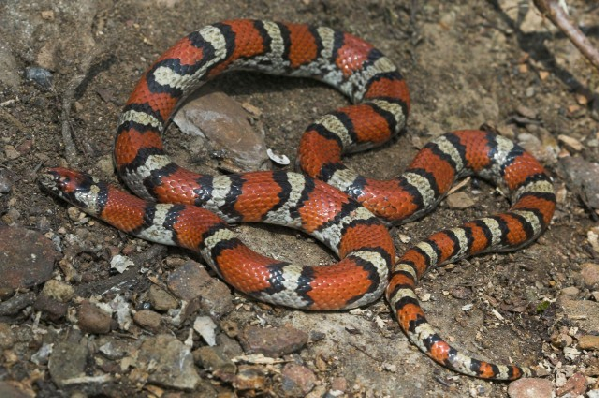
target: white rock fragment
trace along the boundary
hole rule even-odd
[[[116,269],[117,272],[122,273],[126,271],[129,267],[135,265],[129,257],[123,255],[117,254],[112,259],[110,264],[111,268]]]
[[[131,303],[126,300],[122,295],[118,295],[111,301],[111,307],[116,313],[116,317],[118,325],[121,330],[128,330],[132,324],[131,307]]]
[[[289,159],[286,155],[282,154],[283,155],[275,154],[271,148],[267,148],[266,152],[271,161],[281,165],[286,165],[290,164],[290,160]]]
[[[193,325],[193,329],[200,335],[209,346],[216,346],[216,332],[217,326],[209,316],[198,316],[195,320]]]

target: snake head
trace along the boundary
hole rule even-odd
[[[93,177],[83,173],[60,167],[44,169],[38,177],[38,180],[43,189],[53,194],[75,206],[92,215],[96,215],[96,211],[98,196],[106,190],[103,188],[103,184]]]

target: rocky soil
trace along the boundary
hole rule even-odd
[[[599,397],[599,75],[569,42],[541,18],[527,0],[451,1],[329,0],[270,1],[134,0],[29,1],[5,0],[0,5],[0,282],[0,396],[5,397],[305,397]],[[383,178],[399,174],[422,145],[437,134],[457,129],[484,127],[516,140],[541,160],[555,180],[559,207],[550,228],[534,245],[517,252],[481,256],[431,271],[418,292],[431,322],[457,347],[485,360],[531,365],[547,376],[508,384],[479,381],[439,367],[407,342],[383,300],[358,310],[330,313],[293,311],[258,303],[234,292],[205,267],[199,255],[134,239],[65,205],[40,190],[35,177],[42,166],[71,166],[117,183],[112,162],[112,145],[117,116],[135,82],[153,59],[186,33],[212,22],[241,16],[319,24],[349,31],[373,43],[400,66],[412,89],[412,113],[407,130],[395,141],[379,149],[349,157],[348,164],[364,174]],[[181,111],[165,136],[166,146],[176,161],[206,174],[265,168],[292,170],[299,136],[312,119],[348,101],[334,90],[312,80],[239,73],[217,78]],[[399,253],[434,231],[510,206],[505,194],[484,182],[470,179],[427,218],[392,229]],[[253,249],[284,260],[304,259],[311,264],[332,262],[334,257],[311,239],[284,228],[246,224],[233,227]],[[569,0],[570,14],[599,46],[599,8],[594,1]]]

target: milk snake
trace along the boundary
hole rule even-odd
[[[409,88],[392,61],[371,45],[350,34],[328,28],[260,20],[231,20],[207,26],[186,36],[167,51],[143,74],[119,117],[114,156],[119,176],[138,197],[132,196],[87,175],[62,168],[47,169],[40,179],[44,187],[72,204],[130,234],[164,244],[200,251],[207,263],[235,289],[257,299],[281,306],[312,310],[356,308],[377,299],[383,291],[402,329],[416,346],[441,365],[471,376],[487,379],[512,380],[532,373],[528,368],[490,364],[459,353],[440,337],[426,321],[413,288],[428,268],[483,252],[518,249],[538,237],[548,225],[556,208],[553,184],[538,161],[507,138],[480,131],[462,131],[441,135],[425,146],[401,177],[381,182],[359,176],[340,162],[342,154],[383,144],[405,127],[410,107]],[[331,85],[350,97],[354,105],[346,106],[325,115],[310,125],[300,141],[298,160],[304,174],[281,171],[255,172],[217,177],[196,174],[173,163],[163,150],[161,134],[180,101],[210,78],[235,69],[285,75],[314,77]],[[439,232],[409,249],[396,263],[395,248],[386,225],[413,220],[434,208],[459,176],[477,175],[508,187],[514,197],[509,211]],[[245,247],[226,224],[241,222],[264,222],[293,227],[319,239],[340,257],[340,262],[330,266],[299,266],[261,256]]]

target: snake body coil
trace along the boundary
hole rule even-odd
[[[42,177],[43,185],[74,205],[128,233],[158,242],[200,251],[208,264],[239,292],[276,305],[313,310],[354,308],[376,300],[384,291],[400,325],[412,342],[438,363],[462,373],[486,379],[511,380],[530,374],[530,369],[486,363],[457,352],[428,325],[413,288],[429,267],[488,251],[515,250],[531,242],[544,231],[556,210],[553,186],[540,163],[509,139],[479,131],[460,131],[440,136],[424,147],[401,177],[381,182],[360,176],[341,163],[342,154],[383,144],[404,128],[410,107],[409,89],[393,62],[369,44],[349,34],[327,28],[256,20],[233,20],[210,25],[188,35],[164,53],[140,79],[119,119],[115,149],[118,174],[138,197],[119,191],[87,175],[61,168],[48,169]],[[180,101],[210,78],[232,70],[251,70],[267,73],[313,77],[326,82],[350,97],[354,103],[327,114],[310,125],[300,140],[298,159],[304,174],[279,171],[259,172],[214,177],[196,174],[175,164],[162,149],[161,133]],[[395,246],[384,224],[415,220],[436,206],[458,177],[477,175],[508,187],[514,197],[509,211],[434,234],[407,251],[395,265]],[[339,256],[340,263],[324,267],[300,266],[267,258],[248,249],[229,229],[226,222],[267,222],[296,228],[319,239]]]

